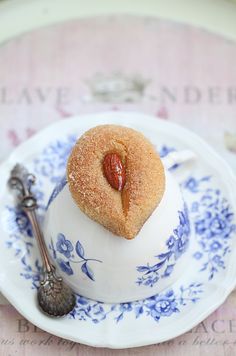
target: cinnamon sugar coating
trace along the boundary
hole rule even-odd
[[[160,202],[164,193],[165,185],[165,178],[164,169],[161,161],[152,144],[140,133],[132,129],[126,127],[115,125],[102,125],[91,129],[84,134],[77,142],[71,152],[67,165],[67,178],[70,191],[74,200],[81,210],[91,218],[99,223],[117,235],[130,239],[135,237],[145,222]],[[110,152],[118,153],[126,169],[126,183],[121,193],[110,186],[104,174],[103,169],[103,160],[105,155]]]

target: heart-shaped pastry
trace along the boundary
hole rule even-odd
[[[160,202],[164,193],[165,185],[165,178],[164,169],[161,161],[152,144],[140,133],[130,128],[114,125],[102,125],[91,129],[84,134],[77,142],[72,151],[68,160],[67,169],[67,178],[72,196],[79,208],[92,219],[96,221],[117,235],[130,239],[135,237],[145,222]]]

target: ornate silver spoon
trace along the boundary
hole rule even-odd
[[[44,276],[40,283],[40,286],[38,290],[38,302],[43,312],[51,316],[64,316],[74,309],[76,298],[72,291],[63,281],[61,277],[56,276],[55,272],[55,268],[50,261],[44,239],[39,225],[37,219],[35,211],[37,208],[37,200],[30,190],[35,181],[35,176],[29,173],[24,166],[18,164],[12,169],[8,183],[10,188],[14,190],[17,194],[17,199],[19,207],[26,213],[29,219],[35,236],[37,240],[43,263],[43,268]]]

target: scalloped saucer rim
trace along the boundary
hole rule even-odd
[[[7,278],[6,270],[3,264],[5,256],[0,248],[0,263],[1,267],[0,278],[0,287],[1,291],[20,313],[37,326],[55,335],[92,346],[116,348],[122,348],[142,346],[164,341],[177,336],[187,331],[200,322],[223,303],[235,286],[236,268],[232,263],[228,265],[219,283],[211,284],[214,288],[214,298],[205,306],[206,298],[201,299],[199,303],[193,304],[194,308],[189,311],[187,324],[181,324],[178,330],[174,330],[168,322],[168,331],[164,330],[168,320],[163,318],[163,334],[159,326],[162,322],[156,324],[151,320],[127,318],[124,324],[114,323],[107,318],[105,323],[95,324],[81,320],[64,318],[60,320],[51,319],[41,314],[33,302],[35,291],[30,290],[19,290],[18,286],[25,283],[19,275],[15,274],[18,261],[13,258],[8,265],[11,278]],[[0,167],[2,187],[0,194],[6,194],[5,182],[10,169],[19,158],[26,162],[45,147],[42,139],[64,135],[64,128],[68,132],[73,132],[73,128],[81,127],[85,128],[88,121],[100,123],[104,122],[117,123],[134,126],[143,130],[161,129],[173,132],[168,134],[171,139],[175,140],[178,135],[182,137],[185,144],[196,147],[197,151],[202,153],[202,157],[198,157],[201,162],[213,169],[225,188],[231,189],[232,198],[236,196],[235,182],[236,178],[232,170],[224,160],[203,140],[189,130],[178,125],[138,113],[109,112],[97,114],[83,115],[50,125],[30,139],[19,146]],[[153,326],[155,332],[148,332],[143,336],[143,328],[144,324],[148,327]],[[132,329],[135,324],[135,332],[126,336],[127,325]],[[233,249],[228,264],[236,255],[236,248]],[[206,159],[203,154],[205,149],[208,153]],[[217,162],[222,168],[213,167]],[[5,247],[6,256],[9,256],[9,251]],[[29,155],[29,147],[34,147]],[[210,282],[205,284],[210,290]],[[79,328],[73,332],[75,325]],[[236,206],[232,200],[235,212]],[[3,207],[0,203],[0,213]],[[226,273],[229,269],[232,273]],[[175,316],[181,316],[181,312]],[[159,328],[159,334],[156,332]]]

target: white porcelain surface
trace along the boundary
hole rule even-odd
[[[191,132],[177,125],[141,114],[133,113],[102,113],[63,121],[51,126],[17,148],[7,161],[0,166],[0,234],[0,290],[22,315],[40,328],[58,336],[93,346],[120,348],[132,347],[161,342],[175,337],[189,330],[204,319],[220,305],[234,288],[236,279],[236,249],[235,226],[236,198],[236,180],[229,166],[202,140]],[[27,222],[21,214],[15,211],[13,199],[6,186],[9,171],[16,162],[20,161],[38,175],[37,192],[40,204],[38,215],[43,217],[49,196],[58,177],[60,163],[54,159],[54,164],[49,167],[44,159],[53,155],[54,148],[60,146],[59,142],[65,141],[65,135],[75,134],[79,136],[90,127],[107,122],[128,125],[143,132],[154,144],[171,146],[179,150],[192,149],[199,159],[177,168],[173,173],[178,182],[182,186],[184,199],[189,209],[191,224],[196,227],[197,234],[191,235],[192,249],[190,261],[177,281],[170,287],[152,298],[146,298],[138,302],[109,304],[83,298],[77,296],[77,305],[73,314],[61,319],[50,319],[41,313],[36,303],[36,293],[35,288],[38,284],[38,272],[40,268],[39,254],[35,240],[31,237]],[[212,272],[212,265],[216,269]],[[16,213],[18,218],[16,226]],[[157,251],[153,251],[154,257]]]
[[[58,234],[62,233],[65,237],[74,247],[78,239],[84,249],[86,255],[100,261],[89,261],[88,264],[93,272],[93,282],[72,260],[84,262],[79,256],[72,258],[64,255],[64,261],[72,261],[70,264],[73,275],[68,274],[62,271],[63,279],[78,293],[89,298],[109,303],[126,302],[145,298],[158,293],[174,282],[183,271],[188,259],[185,255],[188,250],[186,247],[178,260],[172,259],[173,271],[169,276],[161,277],[167,267],[167,263],[163,264],[159,271],[160,278],[151,289],[144,285],[140,285],[136,282],[138,278],[137,266],[155,265],[157,259],[152,252],[158,255],[168,252],[167,241],[179,224],[179,211],[184,212],[184,204],[179,186],[172,174],[166,171],[166,189],[161,202],[133,240],[129,240],[116,236],[103,227],[86,216],[76,205],[72,198],[67,184],[50,205],[46,217],[44,232],[48,247],[52,241],[55,248],[57,242]],[[60,265],[55,257],[54,259],[60,270]],[[70,254],[76,255],[75,249]]]

